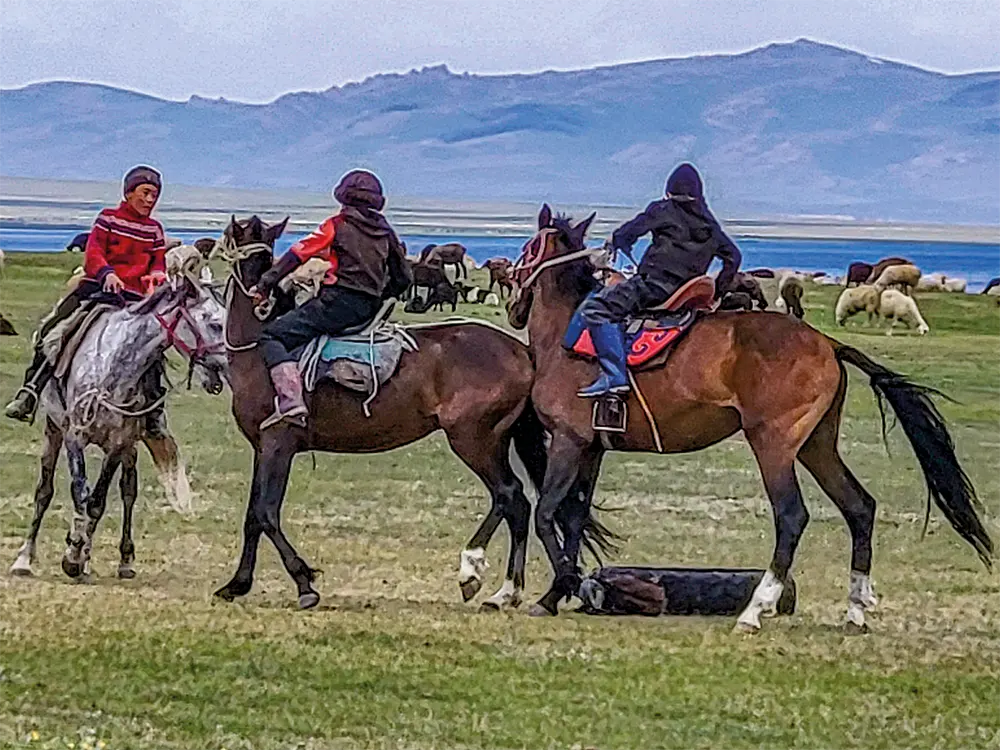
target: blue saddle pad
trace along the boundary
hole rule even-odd
[[[345,339],[329,338],[322,349],[320,357],[323,362],[331,362],[338,359],[346,359],[370,365],[372,364],[372,354],[374,349],[375,363],[379,365],[380,355],[398,345],[394,340],[376,341],[373,348],[368,339]]]

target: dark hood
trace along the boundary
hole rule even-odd
[[[368,236],[380,238],[388,236],[392,231],[391,227],[383,214],[371,208],[360,208],[352,206],[344,206],[340,214],[354,226]]]

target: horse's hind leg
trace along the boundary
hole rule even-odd
[[[31,566],[35,558],[36,545],[41,523],[54,494],[53,482],[55,470],[62,445],[63,435],[52,420],[46,419],[43,450],[40,462],[40,471],[34,498],[34,514],[28,535],[20,549],[17,557],[10,570],[12,575],[25,576],[33,575]]]
[[[798,459],[843,514],[852,537],[852,552],[849,585],[847,622],[845,626],[848,632],[866,632],[865,611],[878,605],[870,577],[872,557],[872,540],[876,508],[876,501],[853,475],[840,457],[837,446],[843,394],[846,384],[845,376],[837,401],[799,452]]]
[[[192,497],[184,463],[180,456],[179,448],[173,436],[169,433],[153,437],[143,432],[142,438],[156,466],[160,480],[167,494],[168,501],[173,508],[179,512],[190,511],[192,506]]]
[[[135,548],[132,535],[133,512],[138,492],[137,453],[134,445],[123,454],[122,461],[122,471],[119,482],[119,487],[123,506],[122,535],[119,547],[121,557],[117,573],[119,578],[126,579],[131,579],[135,577],[134,563],[135,555]]]
[[[761,628],[760,617],[775,614],[797,546],[809,519],[795,473],[794,462],[798,446],[787,448],[786,437],[777,429],[764,426],[748,433],[747,437],[758,461],[767,494],[772,506],[776,530],[775,548],[770,566],[755,589],[750,602],[738,618],[736,629],[743,632],[755,632]]]

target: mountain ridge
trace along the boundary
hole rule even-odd
[[[134,163],[148,161],[163,167],[166,178],[181,183],[269,189],[324,189],[355,164],[377,170],[391,192],[447,199],[644,203],[660,193],[667,171],[680,160],[693,160],[705,174],[709,197],[715,207],[732,215],[846,214],[862,219],[1000,223],[1000,71],[944,74],[804,39],[734,54],[659,59],[584,69],[507,75],[455,73],[442,64],[400,73],[381,73],[320,91],[289,92],[264,105],[194,95],[181,102],[101,84],[46,82],[0,91],[3,144],[0,173],[50,179],[114,179]]]

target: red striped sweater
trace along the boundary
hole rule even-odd
[[[142,277],[154,272],[165,272],[165,245],[163,228],[159,222],[151,218],[141,216],[124,201],[116,208],[107,208],[102,210],[95,221],[85,249],[84,271],[87,277],[101,283],[112,271],[121,279],[126,289],[140,294],[144,293]]]

